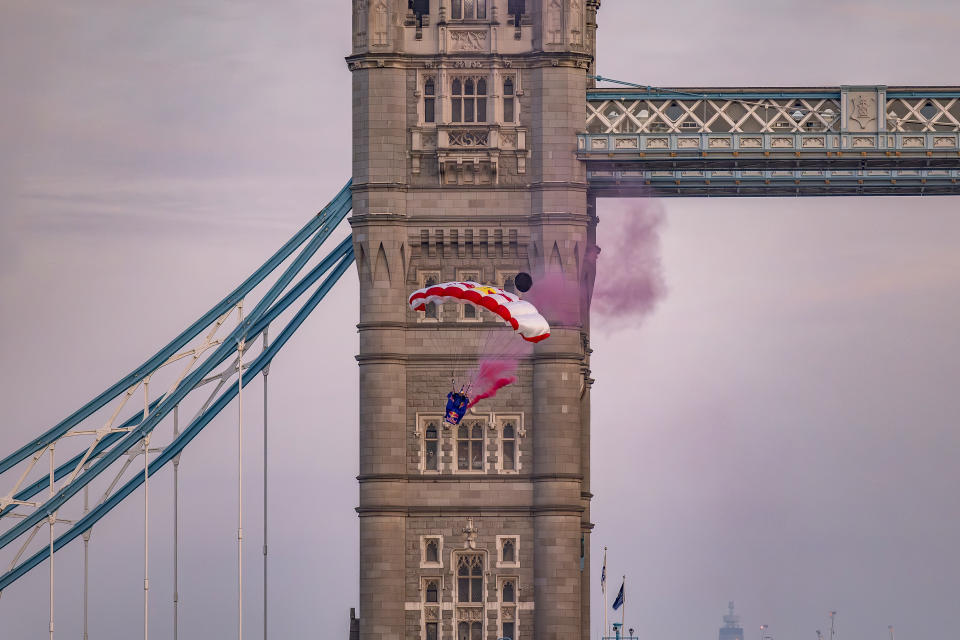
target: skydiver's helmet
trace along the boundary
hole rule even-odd
[[[445,425],[453,426],[457,426],[466,413],[469,402],[469,397],[465,394],[457,392],[452,392],[448,394],[444,421]]]

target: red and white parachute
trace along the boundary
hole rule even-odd
[[[550,327],[545,319],[532,304],[521,299],[516,295],[499,288],[485,285],[470,281],[441,283],[417,290],[410,295],[409,304],[414,311],[423,311],[426,305],[432,303],[441,304],[447,302],[456,302],[462,304],[473,304],[487,309],[499,316],[516,330],[524,340],[536,343],[550,336]]]

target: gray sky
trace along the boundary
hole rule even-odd
[[[596,320],[593,406],[594,628],[601,615],[598,575],[602,545],[610,546],[609,574],[629,576],[627,610],[633,626],[665,639],[714,638],[728,599],[736,599],[751,640],[765,622],[778,640],[810,640],[836,608],[840,639],[882,640],[893,623],[900,639],[956,635],[953,611],[960,584],[957,414],[960,213],[956,199],[667,200],[661,249],[669,295],[638,329],[612,331]],[[331,197],[350,175],[349,7],[346,2],[225,3],[92,1],[74,5],[5,1],[0,9],[0,344],[3,355],[1,452],[7,452],[66,415],[137,364],[241,280]],[[606,0],[600,14],[599,73],[651,85],[950,84],[960,12],[953,2],[728,2],[646,3]],[[349,275],[292,341],[271,370],[272,445],[271,626],[275,637],[339,636],[356,601],[356,283]],[[233,425],[222,419],[195,441],[183,458],[182,638],[233,627],[235,555]],[[97,528],[92,541],[92,638],[125,638],[141,624],[141,505],[136,497]],[[152,491],[152,632],[169,637],[169,494]],[[0,610],[13,638],[37,637],[45,629],[47,580],[42,568],[2,595]],[[259,626],[258,439],[255,422],[250,428],[247,537],[248,629]],[[78,545],[58,561],[58,633],[79,626]],[[601,201],[601,246],[636,202]],[[258,415],[254,390],[248,411]]]

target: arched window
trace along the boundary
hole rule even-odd
[[[502,435],[503,458],[502,465],[503,470],[516,470],[516,435],[513,423],[508,422],[504,424]]]
[[[483,471],[483,449],[484,439],[482,426],[478,421],[469,425],[462,423],[458,429],[457,441],[458,453],[458,470],[464,470]]]
[[[470,554],[462,554],[458,557],[457,568],[457,585],[458,603],[483,603],[483,561],[479,552]]]
[[[508,77],[504,79],[503,86],[503,119],[505,123],[513,123],[515,119],[515,108],[514,97],[515,93],[514,86],[514,82],[512,77]]]
[[[466,320],[474,320],[478,319],[479,315],[478,307],[472,304],[465,304],[460,306],[461,319]],[[459,272],[458,277],[460,281],[480,282],[480,273],[464,271],[465,272]]]
[[[458,20],[486,19],[487,15],[487,0],[451,0],[451,19]]]
[[[504,580],[501,584],[501,603],[504,605],[501,610],[502,619],[501,626],[501,638],[515,639],[516,625],[516,586],[514,580]]]
[[[433,78],[428,78],[424,84],[424,122],[429,123],[435,123],[435,83]]]
[[[426,542],[425,557],[425,561],[431,563],[435,563],[439,562],[439,545],[437,539],[431,539]]]
[[[516,553],[514,540],[510,539],[504,539],[502,543],[502,562],[507,563],[507,562],[512,563],[516,562]]]
[[[477,79],[468,77],[469,78],[454,78],[451,85],[452,122],[459,123],[486,122],[486,111],[487,89],[486,80],[482,78]]]
[[[477,622],[470,623],[466,622],[460,622],[458,626],[457,640],[482,640],[482,622]]]
[[[434,422],[429,422],[425,431],[425,462],[424,466],[426,470],[438,471],[438,446],[439,442],[437,424]]]
[[[516,601],[515,592],[515,587],[513,581],[504,581],[502,588],[502,601],[508,603],[512,603]]]
[[[436,582],[432,581],[428,583],[426,591],[426,602],[431,603],[435,603],[439,601],[438,594],[438,586]]]
[[[425,306],[425,318],[438,319],[438,311],[436,303],[432,302]],[[426,278],[424,282],[424,287],[429,287],[438,284],[438,280],[437,277],[431,275]]]

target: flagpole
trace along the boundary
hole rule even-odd
[[[625,637],[626,632],[625,621],[625,602],[626,598],[625,581],[625,576],[624,574],[622,584],[623,594],[623,598],[621,607],[622,611],[621,629]]]
[[[603,630],[601,638],[605,637],[609,635],[609,631],[607,618],[608,612],[607,597],[605,573],[606,565],[607,546],[604,547],[604,552],[602,576],[602,587],[604,603]]]

